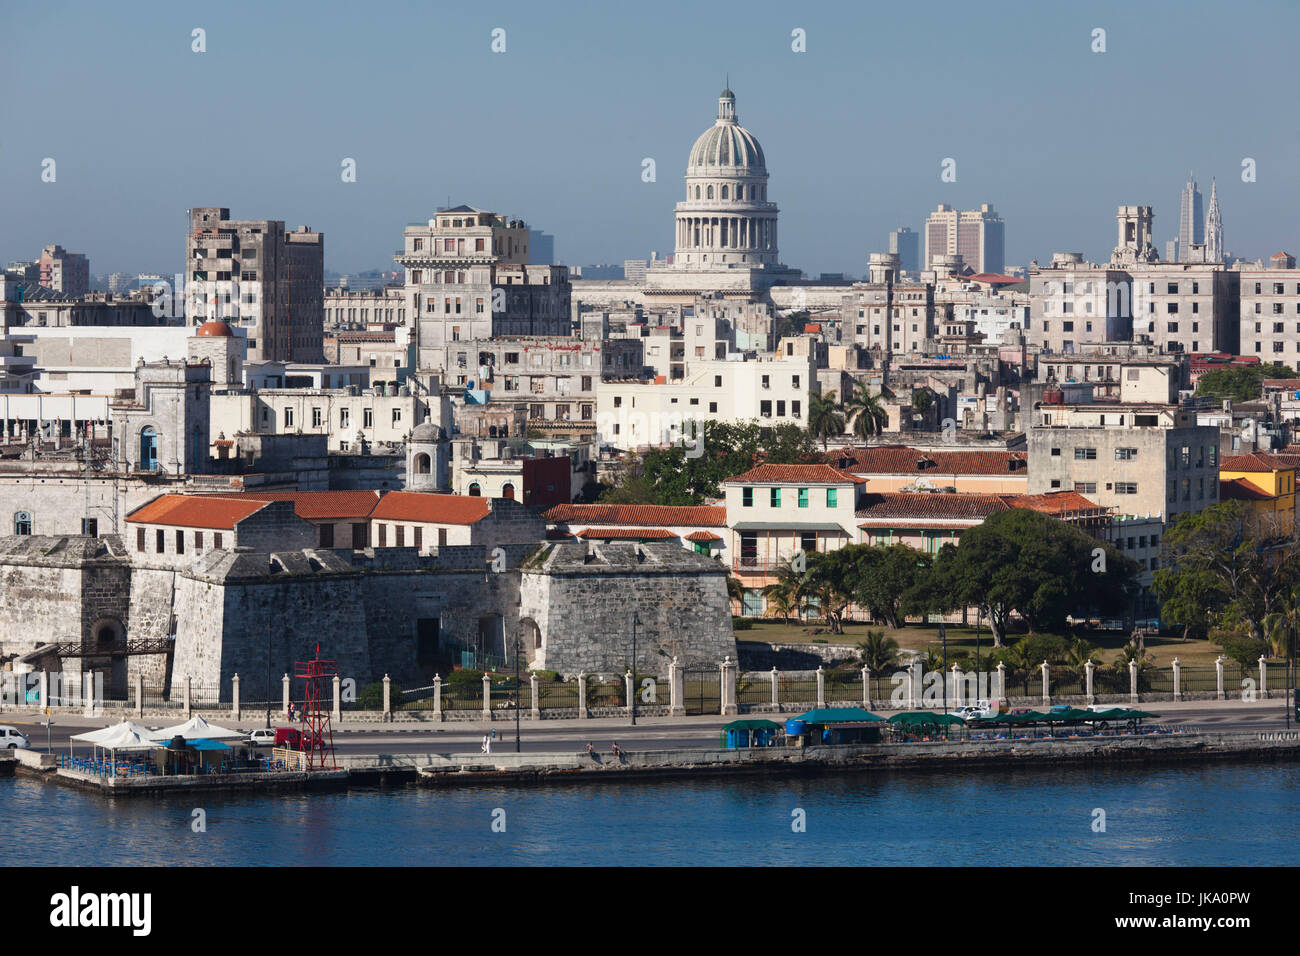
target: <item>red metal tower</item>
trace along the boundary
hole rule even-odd
[[[331,726],[332,680],[336,673],[335,661],[321,659],[318,642],[314,660],[296,662],[295,676],[303,678],[305,682],[301,722],[301,745],[305,754],[306,769],[338,769],[335,760]]]

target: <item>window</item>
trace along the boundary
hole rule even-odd
[[[742,507],[752,507],[753,503],[753,487],[744,487],[742,490]]]
[[[312,427],[316,428],[320,428],[322,424],[322,411],[320,407],[312,407]]]
[[[162,529],[156,529],[155,546],[156,553],[161,554],[165,553],[166,546],[165,541],[165,531]]]
[[[347,429],[350,424],[350,409],[345,407],[340,409],[340,428]]]
[[[175,532],[175,539],[176,553],[179,555],[184,554],[185,550],[184,541],[184,534],[183,530],[177,529]]]
[[[837,499],[838,489],[832,488],[828,488],[826,492],[826,506],[832,508],[837,507]]]
[[[144,528],[138,528],[137,530],[136,543],[137,551],[143,553],[146,549],[146,532]]]
[[[397,547],[404,547],[405,533],[404,535],[405,526],[399,524],[395,526],[395,543]]]
[[[203,547],[203,532],[196,531],[194,534],[194,547],[196,551],[201,551]]]
[[[772,488],[770,491],[770,506],[774,508],[779,508],[781,505],[781,492],[780,488]]]
[[[1097,487],[1095,482],[1074,482],[1074,491],[1078,493],[1089,494],[1095,493]]]
[[[799,488],[797,495],[798,502],[797,506],[800,508],[805,508],[809,506],[809,489],[805,488]]]
[[[81,522],[81,534],[86,536],[97,537],[97,519],[93,518],[83,518]]]
[[[334,524],[326,523],[319,526],[319,546],[322,548],[334,548]]]
[[[1096,460],[1096,449],[1091,447],[1076,447],[1074,450],[1074,460]]]
[[[373,408],[365,408],[363,411],[363,428],[372,428],[374,424]]]
[[[1133,460],[1137,458],[1138,449],[1134,448],[1117,448],[1115,451],[1115,460]]]
[[[284,428],[289,428],[293,427],[294,419],[292,407],[285,407],[283,411]]]
[[[1115,494],[1129,494],[1134,495],[1138,493],[1138,487],[1136,482],[1117,482],[1115,485]]]

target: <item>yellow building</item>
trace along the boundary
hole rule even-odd
[[[1295,455],[1260,453],[1224,458],[1220,470],[1220,500],[1242,500],[1250,504],[1260,523],[1261,533],[1270,536],[1292,537],[1295,529],[1296,478],[1298,459]]]

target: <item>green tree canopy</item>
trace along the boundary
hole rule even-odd
[[[1267,378],[1294,378],[1297,372],[1285,365],[1272,363],[1253,366],[1237,366],[1212,370],[1203,374],[1198,380],[1195,395],[1213,398],[1218,401],[1229,399],[1236,401],[1247,401],[1261,398],[1263,380]]]

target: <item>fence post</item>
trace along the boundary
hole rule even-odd
[[[135,699],[135,715],[140,718],[143,714],[143,677],[141,673],[137,672],[134,683]]]
[[[1091,704],[1095,703],[1094,688],[1094,674],[1095,666],[1091,659],[1085,661],[1085,692],[1087,704]]]
[[[488,675],[484,673],[482,679],[482,708],[481,715],[483,719],[490,720],[492,716],[491,705],[491,682]]]
[[[628,716],[631,716],[633,705],[633,696],[634,691],[633,682],[634,678],[631,668],[624,674],[625,690],[625,710]]]
[[[586,719],[588,716],[586,697],[587,685],[587,676],[580,672],[578,675],[578,719]]]
[[[341,722],[341,679],[339,675],[335,674],[332,681],[333,687],[333,712],[331,718],[334,722]]]
[[[1225,700],[1224,681],[1224,665],[1225,659],[1221,654],[1216,660],[1215,664],[1216,668],[1216,700]]]
[[[391,677],[386,673],[383,678],[383,701],[382,720],[385,722],[390,721],[392,717],[391,702]]]
[[[184,716],[187,720],[192,717],[192,680],[191,676],[187,674],[184,679],[183,692],[183,710]]]
[[[1130,682],[1130,702],[1136,705],[1139,701],[1138,686],[1138,666],[1136,660],[1130,660],[1129,664]]]
[[[436,674],[433,681],[434,693],[434,719],[441,722],[444,718],[441,702],[442,682],[440,675]]]
[[[282,678],[282,712],[287,720],[290,702],[290,679],[286,672]]]
[[[920,674],[922,667],[920,660],[915,660],[908,666],[909,704],[909,709],[914,710],[919,708],[922,697],[921,679]]]
[[[1267,665],[1265,656],[1261,654],[1259,661],[1259,696],[1262,698],[1268,698],[1267,681]]]
[[[530,715],[533,720],[540,720],[540,708],[538,694],[538,678],[536,672],[530,672],[530,691],[531,711]]]
[[[722,663],[722,685],[721,716],[738,715],[737,692],[738,662],[732,662],[728,654]]]
[[[82,675],[81,690],[83,709],[83,715],[89,717],[94,716],[94,673],[90,671],[84,671]]]
[[[1042,684],[1042,701],[1045,706],[1050,705],[1051,700],[1050,695],[1050,666],[1045,659],[1041,664]]]
[[[236,721],[240,720],[241,715],[240,694],[240,679],[237,673],[232,676],[232,720]]]
[[[1180,678],[1181,676],[1181,664],[1177,657],[1172,660],[1173,688],[1173,699],[1178,702],[1182,699]]]
[[[862,694],[863,708],[868,710],[872,707],[870,695],[870,669],[866,666],[861,667],[862,683]]]
[[[1005,664],[999,660],[996,670],[997,674],[997,699],[1000,701],[1007,700],[1006,687]]]
[[[778,686],[779,680],[777,668],[774,665],[770,672],[771,690],[771,703],[774,709],[779,713],[779,697]]]
[[[670,677],[670,716],[685,716],[684,697],[684,672],[677,657],[675,655],[671,660],[669,665]]]
[[[816,674],[816,707],[820,709],[825,707],[825,676],[824,667],[819,665]]]
[[[955,661],[951,667],[951,675],[950,679],[952,688],[951,700],[953,710],[963,705],[963,699],[962,672],[959,665]],[[949,697],[948,688],[945,684],[943,691],[943,707],[946,711],[949,706]]]

